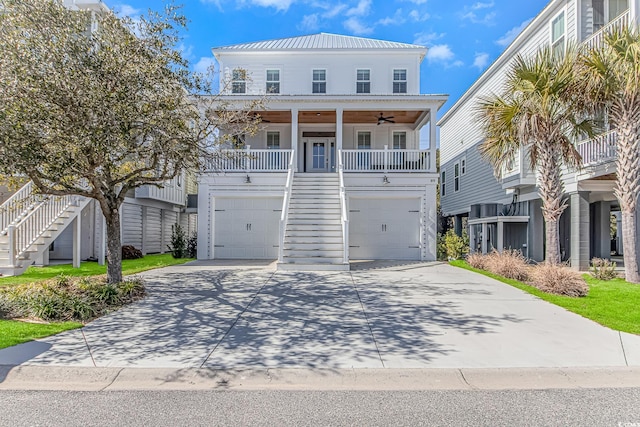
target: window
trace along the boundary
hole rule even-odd
[[[357,133],[357,148],[360,149],[371,149],[371,132],[369,131],[361,131]]]
[[[406,149],[406,136],[407,138],[406,132],[393,132],[393,149]]]
[[[551,43],[552,49],[554,54],[558,56],[563,56],[565,52],[565,17],[564,12],[560,12],[551,22]]]
[[[460,188],[460,164],[459,162],[454,164],[454,192],[458,192]]]
[[[445,171],[442,171],[441,174],[441,180],[440,184],[441,190],[441,195],[444,196],[446,195],[446,189],[445,185],[446,181]]]
[[[365,94],[370,93],[370,70],[366,69],[357,69],[356,93],[361,93]]]
[[[407,93],[407,73],[406,69],[393,69],[393,93]]]
[[[466,158],[462,158],[460,161],[461,175],[464,175],[466,172]]]
[[[266,70],[266,93],[276,94],[280,93],[280,70]]]
[[[326,93],[326,70],[319,69],[315,69],[313,72],[312,93]]]
[[[246,71],[241,69],[235,69],[232,73],[232,93],[241,94],[246,93]]]
[[[280,132],[276,131],[268,131],[267,134],[267,148],[270,149],[279,149],[280,147]]]

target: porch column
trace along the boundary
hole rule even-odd
[[[336,111],[336,150],[342,150],[343,146],[343,108],[337,108]]]
[[[433,107],[429,109],[429,121],[430,130],[429,145],[430,167],[430,171],[435,172],[436,170],[436,124],[437,120],[436,119],[437,109]]]
[[[80,268],[81,250],[81,213],[80,212],[72,222],[73,232],[73,242],[72,246],[73,256],[73,268]]]
[[[630,26],[636,25],[639,21],[638,13],[640,13],[640,0],[631,0],[629,5],[630,19]]]
[[[454,221],[454,231],[458,236],[462,236],[462,215],[456,215],[453,217]]]
[[[592,208],[593,212],[592,221],[593,249],[593,257],[597,257],[606,259],[610,259],[611,247],[610,222],[610,202],[606,201],[593,203]]]
[[[571,241],[570,239],[571,249],[570,260],[572,268],[581,271],[585,271],[589,269],[590,235],[590,225],[589,192],[577,192],[570,195],[571,234]]]
[[[298,126],[298,109],[291,109],[291,147],[293,151],[293,161],[294,171],[297,172],[298,170]]]
[[[481,252],[482,254],[486,254],[488,250],[487,244],[487,240],[488,224],[486,223],[482,223],[481,240]]]
[[[502,253],[504,248],[504,224],[502,221],[498,221],[497,224],[497,237],[496,241],[497,249],[499,253]]]
[[[544,261],[544,222],[541,209],[542,205],[540,199],[535,199],[528,203],[529,218],[528,227],[528,233],[527,252],[528,258],[538,262]]]

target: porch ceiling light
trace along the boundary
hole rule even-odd
[[[387,176],[385,174],[383,177],[383,184],[389,184],[390,182]]]
[[[251,183],[251,179],[249,175],[247,174],[244,181],[246,183]]]

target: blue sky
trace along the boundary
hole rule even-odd
[[[407,0],[393,1],[371,0],[349,0],[335,1],[311,0],[184,0],[184,13],[190,21],[183,43],[183,50],[196,69],[206,68],[213,60],[210,48],[232,44],[324,32],[419,44],[429,47],[429,52],[422,65],[421,78],[421,92],[429,94],[449,94],[449,101],[441,111],[440,116],[450,107],[505,48],[524,26],[545,7],[549,0],[526,0],[522,1],[504,0]],[[157,9],[163,6],[162,0],[103,0],[113,11],[134,17],[150,8]]]

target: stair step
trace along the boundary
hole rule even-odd
[[[342,242],[321,242],[315,241],[297,242],[293,242],[285,241],[284,248],[286,250],[296,251],[301,250],[314,250],[335,251],[339,251],[343,250]]]
[[[294,242],[317,241],[329,242],[334,243],[335,241],[342,242],[342,234],[341,230],[325,230],[321,231],[317,230],[289,230],[285,235],[285,242]]]
[[[327,220],[329,219],[334,220],[340,220],[341,216],[340,212],[324,212],[320,214],[316,212],[289,212],[289,220],[303,219],[304,220],[310,219]]]
[[[309,257],[311,256],[303,257],[304,256],[296,257],[286,256],[282,259],[284,263],[289,263],[312,264],[342,264],[343,259],[341,256],[329,257]]]
[[[289,237],[285,237],[284,247],[292,247],[300,245],[337,245],[341,247],[343,243],[341,236],[329,237],[322,236],[300,237],[293,236]]]
[[[292,224],[289,223],[286,230],[287,234],[300,231],[315,232],[335,231],[342,232],[342,226],[340,223],[324,224],[310,224],[306,223]]]
[[[290,218],[287,224],[296,225],[336,225],[341,227],[340,219],[315,219],[317,218],[309,219],[305,219],[293,218],[295,219]]]

